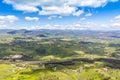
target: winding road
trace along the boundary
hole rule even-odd
[[[72,65],[77,61],[81,61],[91,63],[96,62],[94,61],[107,62],[113,64],[120,64],[120,59],[116,58],[73,58],[75,59],[62,60],[58,60],[44,61],[24,61],[24,63],[35,64],[54,64],[67,65]]]

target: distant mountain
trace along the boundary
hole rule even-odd
[[[99,36],[100,37],[105,37],[109,38],[107,37],[112,38],[120,38],[119,34],[120,36],[120,31],[94,31],[90,30],[92,31],[88,30],[53,30],[45,29],[31,30],[22,29],[18,30],[5,29],[1,29],[0,32],[0,34],[11,34],[9,35],[17,34],[25,36],[35,37],[33,36],[42,37],[53,36],[57,36],[72,37],[83,37],[87,36],[92,38],[93,36],[94,38]]]
[[[20,30],[13,30],[9,32],[6,33],[10,34],[22,34],[26,32],[28,30],[22,29]]]
[[[10,29],[0,29],[0,34],[8,34],[6,33],[14,30]]]
[[[13,30],[5,32],[8,34],[14,35],[12,34],[17,34],[25,36],[33,36],[42,37],[46,37],[48,35],[44,33],[46,32],[39,30],[30,30],[22,29],[20,30]]]

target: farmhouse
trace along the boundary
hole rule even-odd
[[[7,57],[2,58],[5,60],[15,61],[24,60],[22,61],[27,60],[29,59],[29,57],[23,54],[14,54],[16,55],[11,55]]]

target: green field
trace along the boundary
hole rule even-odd
[[[0,71],[1,75],[0,76],[0,80],[119,80],[120,78],[120,70],[118,69],[110,68],[104,65],[104,63],[100,62],[96,62],[92,64],[86,63],[82,63],[80,62],[75,65],[69,66],[59,66],[61,65],[54,67],[51,68],[50,66],[46,68],[41,69],[37,67],[36,68],[35,70],[35,66],[37,65],[30,65],[22,66],[25,64],[18,63],[20,64],[16,63],[17,64],[9,63],[4,64],[6,63],[4,63],[0,64]]]
[[[88,41],[79,39],[79,37],[67,37],[69,38],[62,36],[63,37],[57,36],[59,37],[52,36],[44,37],[46,38],[40,37],[29,37],[21,35],[4,35],[0,36],[0,60],[1,58],[0,65],[0,80],[120,80],[120,67],[115,67],[118,66],[119,66],[119,64],[117,65],[101,62],[88,63],[86,62],[77,62],[73,65],[49,65],[44,67],[44,65],[34,64],[27,64],[22,60],[15,62],[13,62],[9,60],[2,60],[12,55],[19,54],[23,54],[27,56],[26,60],[31,61],[40,60],[44,61],[45,60],[53,61],[58,60],[64,60],[76,58],[91,58],[89,59],[96,58],[115,58],[119,59],[120,57],[120,44],[119,40],[115,42],[113,41],[115,40],[111,41],[103,40],[99,41],[95,39],[93,40],[89,39]]]

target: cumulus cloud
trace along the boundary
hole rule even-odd
[[[81,18],[80,21],[82,21],[86,20],[86,18]]]
[[[27,16],[26,15],[25,20],[30,21],[39,21],[39,18],[37,17],[31,17]]]
[[[80,10],[73,13],[74,16],[79,16],[85,12],[82,10]]]
[[[120,29],[120,15],[116,16],[115,17],[113,20],[112,19],[110,23],[112,27],[113,26],[115,28],[119,27]]]
[[[63,16],[58,16],[59,19],[63,18],[61,17]]]
[[[60,15],[70,15],[72,14],[76,16],[78,16],[82,13],[79,11],[78,13],[77,9],[78,11],[78,7],[87,7],[85,6],[94,7],[99,7],[104,6],[109,2],[115,2],[119,0],[86,0],[88,1],[84,0],[3,0],[4,3],[12,5],[14,9],[26,12],[39,12],[40,15],[51,15],[55,14]],[[39,7],[42,9],[37,8]]]
[[[36,7],[27,5],[14,5],[14,8],[17,10],[21,10],[25,12],[35,12],[39,11]]]
[[[120,15],[119,15],[114,18],[115,19],[120,19]]]
[[[0,16],[0,23],[10,22],[11,23],[18,20],[18,17],[17,17],[13,15],[8,15],[6,16]]]
[[[105,6],[108,2],[115,2],[119,0],[86,0],[88,1],[84,0],[68,0],[68,4],[70,5],[77,6],[84,6],[97,7]]]
[[[6,29],[8,27],[4,24],[0,24],[0,29]]]
[[[48,19],[50,20],[57,17],[58,16],[49,16]]]
[[[57,18],[61,19],[63,17],[61,16],[51,15],[53,16],[49,16],[48,18],[49,20]]]
[[[87,17],[92,16],[92,13],[87,13],[85,16]]]
[[[112,26],[116,27],[120,27],[120,23],[113,23]]]
[[[50,25],[52,24],[47,24],[43,26],[39,26],[35,27],[37,26],[32,27],[32,29],[37,29],[35,28],[40,29],[46,29],[57,30],[55,29],[64,30],[83,30],[85,28],[80,24],[79,24],[75,23],[77,24],[67,25],[62,25],[58,24]],[[31,29],[30,27],[29,29]]]
[[[43,10],[38,13],[41,15],[57,15],[55,14],[60,15],[65,15],[63,16],[68,15],[69,15],[75,12],[76,10],[76,8],[75,7],[71,7],[67,5],[63,5],[63,6],[58,7],[60,6],[52,6],[46,7],[42,7]]]
[[[34,0],[28,0],[30,1],[26,0],[3,0],[3,2],[8,4],[12,5],[14,9],[26,12],[36,12],[40,10],[36,7],[39,5],[35,2],[34,1]],[[36,0],[38,2],[40,0]]]
[[[106,23],[100,23],[89,21],[87,21],[86,18],[82,17],[84,18],[80,18],[80,22],[76,22],[66,25],[56,24],[52,24],[54,25],[49,24],[42,26],[33,26],[28,29],[49,29],[55,30],[53,29],[67,30],[120,30],[120,20],[119,15],[115,17],[111,20],[113,21],[109,21]],[[85,19],[86,21],[84,21]],[[29,28],[25,28],[27,29]]]

